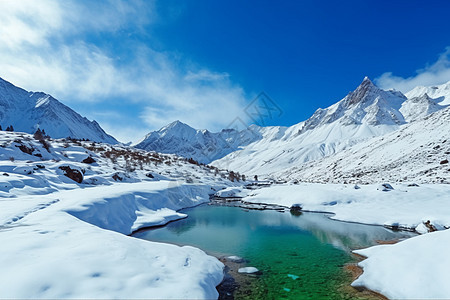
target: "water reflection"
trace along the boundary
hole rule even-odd
[[[366,247],[376,244],[376,240],[387,241],[412,236],[412,233],[404,232],[395,232],[382,227],[335,221],[330,219],[330,215],[319,213],[286,212],[282,213],[275,211],[247,211],[236,207],[210,206],[206,205],[184,210],[183,212],[188,214],[188,218],[171,223],[164,227],[136,233],[136,237],[157,241],[169,242],[179,244],[197,246],[208,251],[235,254],[240,252],[244,249],[259,244],[265,244],[268,239],[276,241],[277,236],[291,234],[293,239],[304,235],[311,235],[321,242],[349,252],[354,249]]]

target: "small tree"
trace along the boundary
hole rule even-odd
[[[235,175],[236,182],[237,180],[239,182],[241,178],[241,175],[237,172],[233,175]]]
[[[242,174],[242,181],[246,181],[246,178],[244,174]]]
[[[233,182],[235,181],[235,177],[236,177],[234,172],[232,171],[230,171],[229,174],[228,179]]]
[[[44,139],[44,135],[42,131],[38,128],[34,134],[33,136],[34,138],[35,139],[39,141],[45,140]]]
[[[34,134],[33,137],[41,143],[46,150],[50,153],[50,144],[45,140],[45,136],[43,132],[38,128]]]
[[[254,177],[255,182],[256,181],[258,181],[258,176],[256,174]]]
[[[193,158],[189,158],[188,161],[188,162],[192,164],[199,165],[199,163],[195,160]]]
[[[50,138],[49,134],[48,136],[44,129],[42,129],[42,133],[45,139],[49,139]]]

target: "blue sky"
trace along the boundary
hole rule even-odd
[[[104,1],[4,0],[0,4],[0,76],[25,89],[45,91],[89,118],[97,120],[107,131],[123,141],[137,140],[146,133],[177,119],[196,127],[216,130],[225,127],[237,117],[248,123],[252,123],[244,110],[261,91],[265,91],[284,113],[265,120],[267,125],[292,125],[306,119],[319,107],[326,107],[339,100],[356,87],[367,74],[382,88],[395,88],[405,92],[417,85],[439,84],[450,80],[450,34],[449,1],[280,1],[212,1],[208,0]]]

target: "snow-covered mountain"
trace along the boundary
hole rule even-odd
[[[224,169],[235,170],[248,175],[275,175],[302,165],[310,161],[315,161],[350,148],[360,143],[398,130],[410,122],[421,120],[428,115],[443,109],[450,98],[450,84],[427,88],[417,88],[410,92],[408,98],[400,92],[393,90],[386,91],[377,87],[369,78],[365,77],[361,84],[341,100],[325,109],[320,108],[308,119],[290,127],[260,127],[253,125],[243,131],[229,130],[213,133],[206,130],[196,130],[178,121],[172,123],[158,131],[149,133],[136,147],[143,149],[180,155],[189,158],[191,157],[203,163],[210,163]]]
[[[197,130],[179,121],[175,121],[157,131],[150,132],[134,147],[150,151],[156,151],[161,153],[176,154],[188,158],[192,158],[202,163],[209,163],[239,149],[239,147],[247,145],[262,138],[264,134],[268,129],[254,125],[245,130],[239,131],[232,129],[225,129],[220,132],[214,133],[207,130]]]
[[[271,175],[287,179],[299,179],[303,181],[343,183],[370,183],[386,181],[392,182],[441,183],[450,183],[450,140],[449,136],[450,128],[450,106],[402,127],[398,130],[385,135],[368,140],[343,151],[316,161],[309,162]]]
[[[445,106],[438,104],[435,99],[430,98],[426,92],[425,94],[415,97],[408,98],[408,100],[403,103],[400,111],[403,115],[406,121],[410,122],[416,120],[420,119],[445,107]]]
[[[437,103],[442,106],[450,105],[450,81],[441,85],[433,86],[424,87],[426,86],[419,86],[413,89],[405,94],[409,99],[416,97],[420,97],[426,94]]]
[[[352,92],[338,102],[325,109],[319,109],[307,120],[286,129],[284,134],[277,139],[271,140],[262,139],[250,144],[243,149],[232,153],[212,163],[223,168],[235,169],[248,174],[270,174],[274,172],[279,172],[286,169],[339,152],[362,141],[397,130],[401,125],[406,123],[405,118],[400,111],[407,98],[401,93],[397,91],[385,91],[374,85],[369,78],[365,77],[362,83]]]
[[[15,131],[20,131],[30,133],[34,133],[38,128],[44,129],[46,133],[53,138],[62,138],[69,137],[81,139],[88,139],[94,141],[114,144],[118,143],[116,139],[104,131],[96,121],[90,121],[54,98],[50,95],[40,92],[29,92],[10,83],[0,78],[0,124],[4,129],[8,126],[12,125]]]
[[[365,77],[363,81],[355,91],[349,93],[345,98],[333,105],[325,109],[318,109],[305,123],[301,132],[314,129],[322,125],[333,123],[337,123],[343,125],[359,125],[363,124],[372,125],[399,125],[405,123],[403,116],[399,111],[401,104],[407,99],[402,93],[395,91],[385,91],[375,86],[369,78]]]

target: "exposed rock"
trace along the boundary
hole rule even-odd
[[[116,181],[121,181],[124,179],[117,174],[119,173],[116,173],[111,177]]]
[[[89,156],[83,160],[82,163],[91,164],[97,162],[90,156]]]
[[[384,191],[390,191],[395,189],[388,183],[384,183],[380,185],[377,188],[377,190]]]
[[[260,272],[257,268],[253,267],[243,267],[238,269],[238,273],[253,274],[261,274],[261,270]]]
[[[34,150],[34,148],[30,147],[25,146],[27,145],[20,144],[19,146],[15,146],[17,147],[23,152],[27,154],[32,155],[32,154]]]
[[[83,173],[76,169],[72,169],[71,167],[67,166],[60,166],[59,169],[63,170],[65,176],[73,180],[78,183],[81,183],[83,180]]]
[[[301,211],[302,209],[302,208],[301,204],[293,204],[290,208],[291,211]]]
[[[290,213],[295,216],[300,216],[302,213],[302,208],[301,204],[293,204],[290,208]]]
[[[427,227],[428,231],[428,232],[432,232],[437,231],[437,228],[432,224],[431,223],[429,219],[428,221],[424,222],[424,225]]]
[[[226,257],[226,260],[229,261],[236,263],[243,263],[244,261],[245,260],[241,257],[237,256],[230,256]]]

